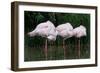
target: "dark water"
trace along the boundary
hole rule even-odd
[[[46,49],[48,49],[47,53],[48,55],[46,60],[45,55],[44,49],[45,47],[44,48],[45,44],[45,38],[36,39],[38,38],[32,39],[33,38],[29,39],[32,40],[33,44],[30,44],[31,40],[30,42],[27,42],[27,38],[25,42],[27,43],[25,43],[25,47],[24,50],[25,48],[24,55],[24,61],[35,61],[50,60],[56,60],[71,59],[83,59],[90,58],[90,48],[89,43],[84,42],[87,41],[83,39],[83,41],[81,38],[80,45],[80,58],[78,54],[78,48],[79,50],[78,45],[78,39],[72,38],[70,39],[72,40],[66,40],[65,42],[65,46],[64,46],[66,50],[66,54],[65,57],[67,58],[64,58],[64,51],[62,41],[62,39],[59,39],[59,42],[58,40],[54,41],[56,42],[48,41],[48,46],[47,44],[48,48]],[[37,39],[38,42],[35,41]],[[35,42],[35,44],[33,43]]]

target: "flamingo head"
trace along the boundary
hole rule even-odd
[[[55,41],[56,39],[56,37],[52,35],[51,35],[46,38],[50,41]]]

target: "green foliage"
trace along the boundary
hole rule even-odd
[[[61,24],[68,22],[70,22],[74,28],[80,26],[78,25],[82,25],[86,27],[87,31],[87,35],[86,37],[82,37],[81,40],[81,57],[79,58],[89,58],[90,56],[90,14],[86,14],[70,13],[63,13],[47,12],[39,12],[25,11],[24,13],[25,19],[24,17],[25,23],[25,28],[24,26],[25,30],[24,29],[25,34],[24,32],[25,38],[24,37],[25,41],[25,44],[24,42],[25,48],[25,61],[34,61],[45,60],[44,54],[43,49],[44,51],[45,38],[38,36],[33,37],[35,38],[29,38],[31,37],[27,36],[27,33],[35,29],[35,28],[38,24],[46,21],[49,20],[53,23],[54,23],[55,27]],[[50,53],[50,49],[48,49],[48,57],[49,59],[51,54],[52,55],[54,60],[55,60],[63,59],[63,53],[62,42],[62,38],[58,36],[57,37],[57,41],[56,39],[55,43],[52,48],[54,48],[52,53],[51,51]],[[75,45],[77,45],[75,41],[75,40],[79,40],[74,37],[71,38],[65,41],[66,45],[67,47],[68,45],[69,50],[68,48],[67,58],[65,59],[75,59],[78,57],[76,57],[77,55],[75,51],[76,51]],[[48,43],[48,47],[50,44],[51,43]]]

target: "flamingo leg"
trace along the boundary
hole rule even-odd
[[[80,37],[78,40],[78,56],[80,59]]]
[[[75,43],[76,53],[76,58],[80,57],[79,56],[79,40],[75,39]],[[78,43],[78,44],[77,45],[77,43]]]
[[[52,51],[53,45],[52,47],[53,43],[51,40],[50,47],[50,59],[52,59]]]
[[[65,42],[63,38],[63,43],[64,55],[64,59],[66,59],[66,53]]]
[[[44,47],[45,54],[45,58],[47,61],[47,38],[45,41],[45,49]]]
[[[78,51],[77,47],[78,49],[77,43],[77,39],[75,39],[75,49],[76,57],[77,59],[77,52],[78,54],[77,49]]]

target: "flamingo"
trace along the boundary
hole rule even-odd
[[[80,39],[82,36],[86,36],[87,34],[86,33],[86,29],[83,25],[79,25],[81,26],[74,28],[76,29],[72,29],[74,30],[72,31],[74,36],[77,38],[78,38],[78,56],[80,59],[80,47],[81,43],[80,45]]]
[[[65,40],[73,36],[73,31],[72,33],[73,28],[71,24],[70,23],[66,23],[64,24],[58,25],[56,28],[57,32],[58,30],[58,35],[62,37],[63,39],[63,43],[64,55],[64,60],[66,57],[66,51],[65,44]]]
[[[56,39],[57,33],[56,29],[54,25],[51,21],[48,20],[48,21],[38,24],[34,30],[28,33],[29,36],[32,37],[36,36],[37,35],[43,37],[45,37],[45,45],[44,50],[45,54],[45,58],[47,61],[47,55],[48,57],[47,50],[47,40],[51,41],[55,41]]]
[[[52,45],[53,45],[54,42],[56,40],[56,36],[57,36],[58,32],[56,31],[56,29],[51,29],[51,31],[49,32],[49,36],[47,37],[48,41],[50,41],[50,53],[51,53],[50,55],[50,59],[52,59],[52,53],[51,52],[52,52],[52,48],[54,47]],[[52,47],[51,46],[52,46]]]

